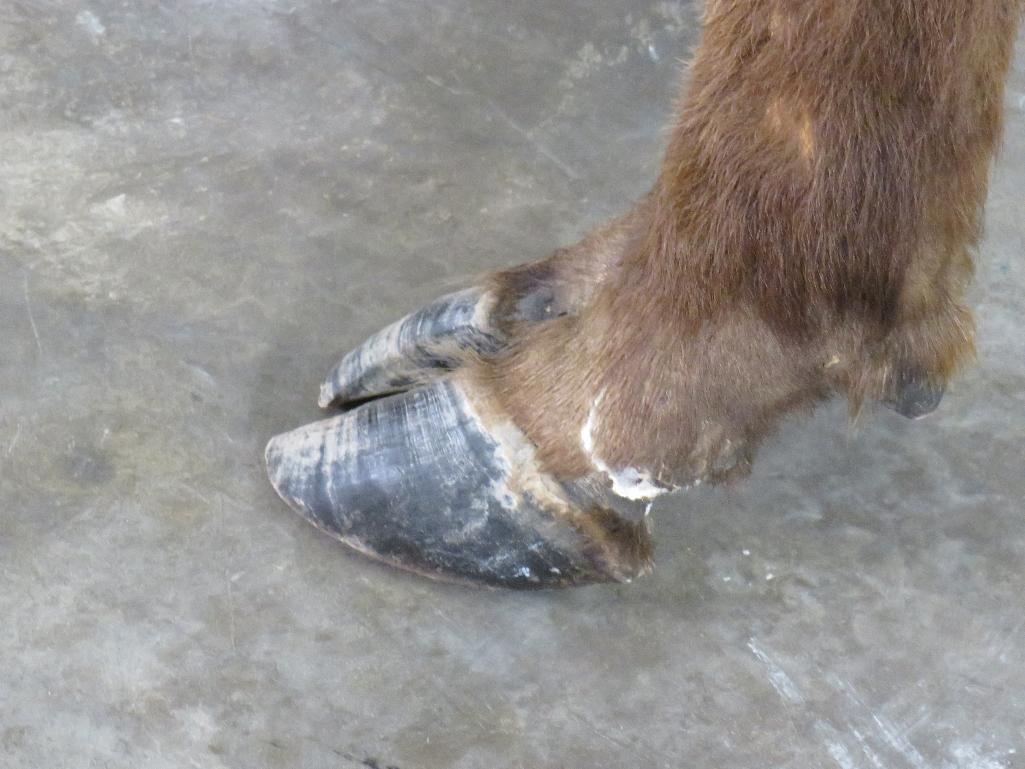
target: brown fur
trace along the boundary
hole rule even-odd
[[[1017,0],[708,0],[703,40],[694,58],[657,183],[633,211],[545,261],[495,276],[505,313],[538,280],[553,286],[554,321],[530,327],[507,322],[517,342],[505,356],[482,364],[485,381],[539,449],[545,465],[562,477],[577,477],[594,469],[581,447],[580,430],[593,407],[597,417],[596,452],[608,466],[646,468],[667,484],[726,479],[744,472],[759,441],[787,412],[810,407],[835,391],[847,394],[855,411],[865,398],[884,398],[897,372],[912,370],[943,384],[972,353],[972,320],[960,301],[972,271],[970,251],[978,240],[989,165],[1001,131],[1003,85],[1022,4]]]

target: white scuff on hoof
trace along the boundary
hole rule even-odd
[[[596,412],[601,400],[600,395],[591,406],[587,419],[581,430],[580,437],[581,445],[593,466],[611,480],[613,493],[625,499],[636,501],[649,501],[672,490],[655,482],[649,472],[633,467],[628,467],[618,470],[611,469],[594,451],[594,432],[596,424]]]

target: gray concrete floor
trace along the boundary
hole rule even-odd
[[[627,205],[653,180],[680,65],[696,39],[696,12],[686,2],[546,0],[166,0],[4,0],[0,13],[0,565],[0,765],[7,767],[449,768],[988,769],[1025,766],[1025,345],[1021,319],[1025,303],[1025,52],[1019,47],[1008,95],[1009,129],[993,182],[976,287],[980,358],[930,420],[912,424],[882,411],[851,431],[840,403],[786,429],[763,450],[753,478],[739,489],[693,491],[656,509],[657,570],[634,585],[542,594],[482,592],[424,582],[354,556],[289,513],[264,480],[260,450],[269,434],[314,419],[318,380],[339,353],[397,315],[487,269],[541,256]]]

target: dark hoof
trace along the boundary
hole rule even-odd
[[[501,336],[491,327],[490,314],[494,300],[489,292],[478,289],[467,289],[438,299],[378,332],[345,356],[330,372],[321,387],[319,405],[324,408],[405,390],[427,382],[458,367],[470,356],[494,353],[502,346]]]
[[[933,412],[938,406],[942,399],[946,388],[941,384],[932,383],[926,376],[915,373],[902,372],[896,375],[890,397],[884,400],[884,404],[906,418],[913,419],[919,419]]]
[[[344,414],[274,437],[266,448],[269,479],[283,499],[310,522],[366,555],[419,574],[445,580],[527,589],[625,581],[649,570],[650,548],[645,518],[630,520],[604,505],[600,493],[588,497],[585,484],[564,485],[538,468],[533,448],[516,427],[476,404],[458,380],[440,379],[424,387],[369,402]]]

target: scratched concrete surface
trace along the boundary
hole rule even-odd
[[[996,769],[1025,766],[1025,297],[1025,56],[1020,45],[1008,95],[1009,129],[993,182],[976,288],[980,358],[930,420],[912,424],[882,412],[851,432],[839,403],[787,428],[763,451],[752,481],[731,491],[701,490],[659,505],[656,512],[658,570],[635,585],[529,595],[474,591],[422,582],[353,556],[288,513],[264,480],[260,451],[269,434],[314,419],[318,379],[339,353],[397,315],[489,268],[539,257],[627,205],[653,178],[680,65],[696,39],[696,12],[686,3],[646,0],[378,0],[82,0],[5,0],[0,8],[0,570],[0,766],[9,767],[494,769],[689,767],[716,769]]]

